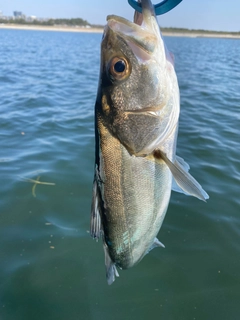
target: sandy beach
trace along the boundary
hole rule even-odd
[[[219,38],[236,39],[240,39],[240,35],[234,35],[226,33],[216,34],[218,33],[205,32],[207,33],[201,32],[168,32],[164,31],[162,32],[163,36],[183,37],[189,37],[194,38],[198,37],[213,38]]]
[[[104,29],[100,28],[89,28],[81,27],[75,26],[77,27],[63,26],[38,26],[7,24],[0,24],[0,29],[8,29],[29,30],[46,31],[67,32],[76,32],[97,33],[102,33]],[[222,33],[200,32],[168,32],[164,31],[161,33],[165,36],[184,37],[190,37],[194,38],[198,37],[217,38],[219,38],[240,39],[240,35],[233,35],[229,33]]]
[[[0,24],[0,29],[9,29],[28,30],[44,31],[69,32],[78,32],[97,33],[102,33],[103,31],[103,29],[99,28],[89,28],[81,27],[75,26],[77,27],[63,26],[41,26],[25,25],[5,24]]]

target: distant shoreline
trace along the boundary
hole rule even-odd
[[[77,27],[63,26],[36,26],[28,25],[6,24],[0,24],[0,29],[6,29],[27,30],[46,31],[67,32],[71,32],[94,33],[103,33],[103,28],[91,28],[81,27],[75,26]],[[219,33],[204,32],[193,31],[189,32],[179,31],[164,31],[162,32],[163,36],[188,37],[194,38],[198,37],[215,38],[217,38],[240,39],[240,35],[234,35],[230,33]]]
[[[73,32],[98,33],[102,33],[104,29],[100,28],[91,28],[81,27],[75,26],[77,27],[63,26],[43,26],[35,25],[37,26],[30,25],[26,25],[8,24],[0,24],[0,29],[7,29],[26,30],[46,31],[67,32]]]

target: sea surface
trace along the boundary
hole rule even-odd
[[[102,243],[90,239],[89,226],[94,160],[94,106],[98,84],[101,34],[12,30],[0,30],[0,201],[0,320],[112,320],[158,319],[167,320],[240,320],[240,58],[240,41],[227,39],[166,37],[167,46],[174,54],[181,95],[181,113],[177,153],[191,165],[191,173],[209,194],[210,199],[205,203],[195,198],[173,192],[166,217],[158,236],[165,245],[166,249],[154,249],[135,267],[126,271],[119,271],[120,276],[111,287],[106,284]]]

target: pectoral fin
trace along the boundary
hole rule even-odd
[[[188,173],[189,167],[187,163],[182,159],[178,157],[176,157],[176,159],[174,163],[173,163],[167,158],[166,154],[159,150],[157,150],[157,156],[159,156],[160,155],[162,159],[166,164],[169,168],[177,185],[182,191],[185,194],[194,196],[201,200],[205,201],[209,198],[208,194],[204,191],[200,184]],[[178,191],[176,187],[175,186],[174,191]]]
[[[176,156],[176,160],[183,169],[188,172],[190,169],[190,168],[189,164],[184,161],[184,159],[178,156]]]

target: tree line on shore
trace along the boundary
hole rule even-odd
[[[87,27],[102,28],[105,26],[101,25],[90,24],[88,21],[81,18],[61,19],[48,19],[42,20],[34,19],[31,21],[29,21],[25,19],[14,19],[8,20],[0,18],[0,24],[11,24],[26,25],[47,26],[56,26],[83,27]],[[235,32],[215,31],[198,29],[176,28],[171,28],[164,27],[160,30],[164,32],[177,33],[203,33],[207,34],[209,33],[222,35],[220,34],[240,35],[240,32]]]
[[[91,24],[87,21],[81,18],[63,19],[46,19],[42,20],[36,19],[29,20],[21,18],[17,19],[8,19],[10,20],[2,19],[0,17],[0,23],[5,24],[11,24],[30,25],[50,26],[58,25],[77,26],[83,26],[81,27],[91,26]]]
[[[164,27],[160,30],[164,32],[174,33],[176,32],[180,33],[184,33],[203,34],[217,34],[222,35],[226,34],[233,35],[240,35],[240,32],[236,32],[220,31],[216,31],[201,29],[194,29],[180,28]]]

